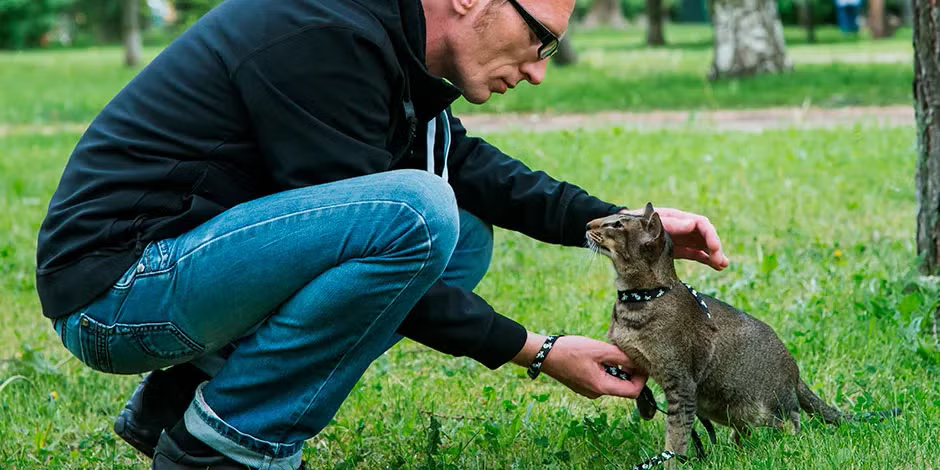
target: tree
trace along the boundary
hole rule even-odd
[[[880,39],[887,36],[885,17],[885,0],[870,0],[867,21],[873,39]]]
[[[625,26],[622,6],[620,0],[594,0],[583,21],[583,25],[588,28],[599,26],[608,26],[619,29]]]
[[[124,0],[122,20],[123,41],[125,49],[125,63],[129,68],[137,65],[141,62],[142,54],[142,39],[140,27],[140,0]]]
[[[814,0],[803,0],[800,5],[800,19],[802,24],[806,27],[807,33],[807,41],[810,43],[816,43],[815,24]]]
[[[713,63],[709,78],[716,79],[747,76],[765,73],[776,73],[791,70],[792,64],[786,52],[782,25],[778,13],[776,0],[714,0],[712,4],[712,15],[715,31],[715,51]]]
[[[663,8],[663,0],[646,0],[646,13],[648,21],[647,32],[647,44],[650,46],[661,46],[666,44],[664,36],[663,19],[664,15]]]
[[[0,49],[22,49],[41,45],[43,38],[55,25],[59,14],[70,6],[73,0],[0,0]]]
[[[922,269],[926,274],[940,275],[940,10],[935,0],[914,0],[913,4],[915,67],[914,87],[918,142],[917,189],[919,205],[917,221],[917,250],[924,258]]]

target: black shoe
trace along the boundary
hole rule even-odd
[[[184,450],[183,446],[172,437],[169,432],[163,432],[160,437],[156,446],[151,469],[156,470],[245,470],[250,468],[232,460],[204,445],[198,455]]]
[[[116,434],[132,446],[149,457],[153,457],[155,448],[163,430],[168,430],[181,420],[185,411],[194,397],[196,387],[204,381],[208,380],[209,376],[191,364],[181,364],[165,370],[157,370],[147,375],[141,382],[115,421],[113,428]]]
[[[182,420],[170,429],[162,433],[156,447],[151,470],[249,470],[253,468],[239,463],[223,455],[190,434]],[[306,470],[305,464],[302,460],[298,470]]]

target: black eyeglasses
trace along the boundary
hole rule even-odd
[[[538,54],[539,60],[543,60],[549,58],[557,52],[559,45],[559,38],[533,16],[516,0],[508,0],[522,17],[530,29],[542,43],[538,50]]]

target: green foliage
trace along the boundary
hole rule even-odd
[[[120,43],[123,26],[122,12],[124,0],[74,0],[74,4],[69,10],[72,19],[75,23],[77,37],[75,41],[80,45],[84,43],[97,44]],[[144,0],[140,0],[142,15],[149,15],[149,9],[145,7]],[[142,25],[147,25],[147,21],[142,21]]]
[[[27,47],[39,45],[44,35],[53,28],[57,20],[57,15],[70,5],[74,0],[0,0],[0,49],[22,49]]]
[[[200,18],[216,6],[222,3],[223,0],[177,0],[174,4],[179,15],[178,21],[182,29],[188,28]]]
[[[623,16],[627,19],[632,21],[645,14],[646,8],[646,0],[620,0]],[[576,0],[573,17],[578,20],[583,19],[593,4],[595,0]],[[662,3],[666,18],[675,19],[676,17],[679,4],[679,0],[663,0]]]

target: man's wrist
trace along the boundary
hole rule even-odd
[[[541,335],[530,332],[527,331],[527,338],[522,348],[513,359],[512,362],[523,367],[529,367],[535,358],[536,355],[544,343],[546,336]]]

